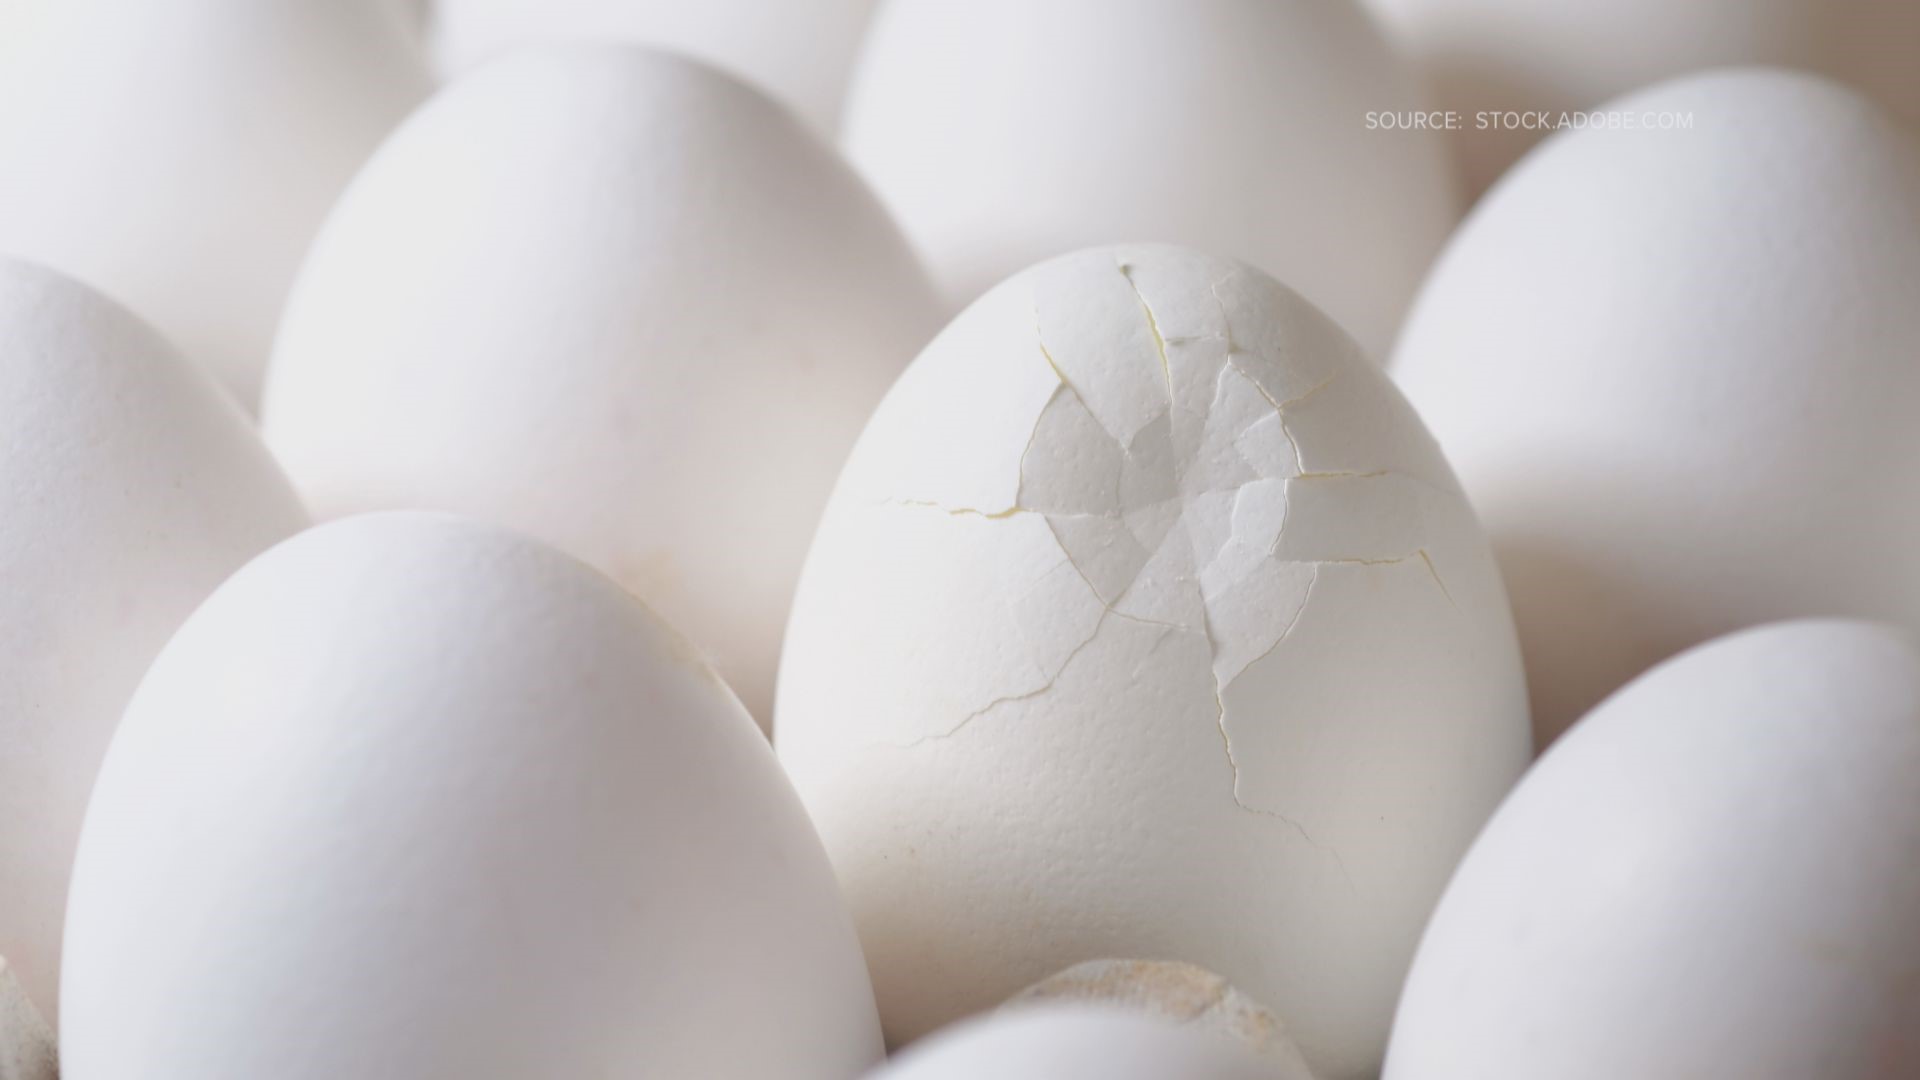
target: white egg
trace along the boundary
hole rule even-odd
[[[1845,620],[1773,624],[1703,645],[1654,669],[1606,701],[1541,758],[1476,841],[1434,916],[1405,989],[1387,1068],[1388,1080],[1602,1080],[1704,1077],[1856,1079],[1920,1076],[1920,998],[1913,993],[1920,962],[1920,877],[1914,858],[1920,831],[1920,656],[1907,632]]]
[[[1137,241],[1171,241],[1241,258],[1287,282],[1345,326],[1376,359],[1384,358],[1409,299],[1458,215],[1445,148],[1432,132],[1369,131],[1367,112],[1413,109],[1420,101],[1408,71],[1353,2],[1251,3],[1238,0],[983,0],[957,6],[937,0],[894,0],[878,13],[850,90],[844,137],[851,156],[895,212],[933,269],[951,309],[970,301],[989,285],[1037,260],[1090,245]]]
[[[1076,965],[1043,980],[1009,999],[999,1010],[1005,1012],[1072,1003],[1117,1007],[1144,1013],[1153,1018],[1239,1046],[1266,1062],[1274,1080],[1312,1080],[1312,1072],[1279,1019],[1219,976],[1198,967],[1175,961],[1095,960]]]
[[[1515,605],[1542,746],[1611,690],[1663,657],[1719,634],[1769,619],[1830,613],[1920,622],[1920,485],[1910,464],[1920,456],[1920,311],[1920,141],[1861,98],[1813,76],[1753,70],[1697,75],[1624,99],[1617,108],[1688,112],[1692,131],[1580,131],[1546,143],[1483,201],[1436,266],[1404,333],[1392,371],[1453,462],[1494,543]]]
[[[1153,246],[1093,250],[1043,264],[1004,283],[959,317],[911,366],[872,419],[843,474],[811,552],[795,605],[777,708],[778,748],[825,838],[861,928],[889,1036],[895,1043],[982,1008],[1071,963],[1112,956],[1173,957],[1213,970],[1280,1013],[1316,1069],[1337,1078],[1377,1068],[1395,995],[1421,926],[1459,854],[1530,756],[1523,682],[1507,606],[1486,544],[1442,457],[1398,392],[1330,320],[1261,272],[1183,249]]]
[[[88,288],[37,266],[0,257],[0,415],[6,419],[0,454],[0,713],[0,949],[41,1011],[54,1016],[67,880],[89,790],[119,716],[150,660],[188,613],[236,567],[305,524],[297,498],[238,409],[204,371],[176,354],[137,318]]]
[[[412,505],[456,511],[522,528],[582,557],[634,591],[710,653],[756,715],[765,718],[794,579],[836,472],[874,403],[938,324],[930,286],[891,221],[835,153],[765,97],[707,67],[633,46],[574,46],[519,52],[453,85],[406,124],[365,169],[324,229],[292,298],[273,362],[263,416],[268,439],[319,516]]]
[[[48,13],[58,5],[59,0],[0,0],[0,66],[17,63],[16,57],[28,51]]]
[[[0,1080],[57,1080],[57,1054],[53,1032],[18,982],[4,958],[0,956]]]
[[[1129,1012],[1078,1006],[1036,1007],[957,1025],[907,1049],[885,1067],[869,1075],[872,1080],[1138,1080],[1276,1080],[1269,1066],[1212,1038]]]
[[[1566,112],[1591,109],[1613,97],[1657,81],[1723,65],[1776,64],[1819,72],[1855,85],[1914,122],[1920,122],[1920,4],[1879,0],[1560,0],[1366,0],[1384,24],[1423,66],[1440,105],[1458,115],[1459,127],[1448,134],[1471,192],[1484,190]]]
[[[667,626],[600,574],[533,540],[440,514],[391,513],[328,524],[272,548],[219,588],[171,640],[141,684],[103,766],[74,870],[61,1027],[65,1080],[398,1077],[782,1077],[845,1080],[880,1058],[879,1032],[861,951],[817,838],[765,741],[727,687]]]
[[[248,408],[253,407],[284,297],[315,230],[345,183],[382,137],[430,88],[430,75],[414,44],[407,14],[396,0],[68,0],[49,13],[23,63],[0,77],[0,250],[45,263],[91,284],[133,308],[196,360],[208,365]]]
[[[437,0],[433,20],[433,47],[442,68],[454,73],[518,44],[585,38],[625,40],[687,53],[759,86],[797,111],[823,133],[836,129],[847,76],[877,0],[549,0]]]

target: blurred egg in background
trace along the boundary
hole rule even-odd
[[[1448,134],[1468,192],[1481,193],[1549,130],[1528,115],[1595,109],[1611,98],[1663,80],[1713,67],[1761,64],[1798,68],[1845,80],[1912,123],[1920,123],[1920,5],[1903,0],[1587,0],[1366,0],[1381,22],[1420,67],[1434,89],[1437,106],[1461,113],[1462,127]]]
[[[832,147],[760,92],[704,64],[641,46],[575,42],[520,50],[455,81],[388,140],[331,214],[295,287],[273,358],[264,410],[265,436],[321,519],[372,509],[423,507],[458,512],[524,529],[588,560],[647,601],[709,653],[764,726],[794,578],[840,463],[879,396],[938,325],[933,290],[897,228]]]
[[[1366,130],[1367,111],[1415,109],[1423,103],[1416,78],[1357,5],[1346,0],[1253,4],[1240,0],[976,0],[892,0],[876,16],[849,90],[843,144],[925,256],[950,311],[965,306],[990,285],[1036,261],[1091,245],[1141,241],[1178,243],[1243,260],[1283,280],[1333,317],[1377,360],[1383,359],[1420,277],[1459,215],[1445,144],[1432,132]]]
[[[715,65],[762,88],[792,108],[823,134],[836,130],[848,71],[875,5],[875,0],[436,0],[431,21],[431,49],[442,72],[455,76],[477,63],[521,45],[576,40],[627,41],[679,52]]]
[[[1492,539],[1513,601],[1531,686],[1537,741],[1543,746],[1605,695],[1655,662],[1716,635],[1780,617],[1843,614],[1920,623],[1920,384],[1920,141],[1891,114],[1842,86],[1805,73],[1747,69],[1690,76],[1611,103],[1618,112],[1690,115],[1691,129],[1566,131],[1541,146],[1483,200],[1452,240],[1425,286],[1394,359],[1392,373],[1448,454]]]
[[[380,141],[433,87],[417,42],[417,9],[403,0],[65,0],[42,10],[28,29],[7,25],[27,43],[0,68],[0,251],[44,263],[103,291],[154,324],[169,341],[214,372],[246,409],[253,409],[286,293],[316,229],[347,182]]]

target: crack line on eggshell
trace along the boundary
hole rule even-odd
[[[1096,620],[1092,632],[1070,650],[1057,670],[1039,687],[1017,694],[999,697],[968,714],[949,729],[924,735],[902,744],[891,744],[902,750],[910,750],[930,742],[950,739],[978,718],[1003,706],[1036,698],[1050,691],[1064,675],[1073,662],[1099,635],[1110,612],[1104,612]]]
[[[1222,684],[1215,671],[1213,683],[1216,708],[1216,723],[1233,776],[1232,795],[1235,804],[1243,811],[1275,819],[1287,825],[1310,845],[1333,856],[1345,877],[1346,869],[1337,849],[1317,841],[1301,821],[1276,811],[1251,805],[1244,801],[1239,793],[1240,768],[1233,750],[1232,738],[1226,727],[1226,707],[1223,694],[1238,680],[1238,675]],[[1276,652],[1286,641],[1298,624],[1310,601],[1319,577],[1319,563],[1313,565],[1314,572],[1287,625],[1277,639],[1265,650],[1241,668],[1242,672]],[[1205,632],[1210,650],[1218,652],[1209,626]]]
[[[992,520],[1002,520],[1022,515],[1040,514],[1042,512],[1015,505],[996,511],[964,506],[950,506],[931,500],[900,498],[877,499],[880,504],[922,508],[936,510],[952,516],[969,516]]]
[[[1428,550],[1423,547],[1416,553],[1425,565],[1429,574],[1449,604],[1457,609],[1458,605],[1440,575]]]
[[[1036,301],[1033,314],[1036,345],[1042,357],[1061,385],[1072,389],[1072,384],[1045,344],[1039,309]],[[1040,427],[1036,421],[1035,432]]]
[[[1157,351],[1167,388],[1170,410],[1174,400],[1173,380],[1167,346],[1167,341],[1162,332],[1157,318],[1133,276],[1132,267],[1124,262],[1116,262],[1117,268],[1138,302],[1145,318],[1147,328]]]
[[[1439,574],[1428,550],[1423,547],[1403,556],[1368,558],[1337,558],[1310,560],[1317,567],[1331,565],[1353,565],[1374,567],[1400,565],[1416,561],[1421,562],[1441,594],[1451,606],[1459,607]]]
[[[1369,479],[1395,475],[1392,471],[1383,469],[1367,471],[1336,471],[1300,472],[1288,479],[1297,480]]]
[[[1300,442],[1294,435],[1289,424],[1288,409],[1300,405],[1323,390],[1335,380],[1337,373],[1329,375],[1319,383],[1293,398],[1273,405],[1283,435],[1294,450],[1296,471],[1296,477],[1309,474],[1304,459],[1304,452]],[[1266,396],[1265,390],[1261,389],[1262,396]]]
[[[1152,647],[1157,650],[1174,632],[1198,634],[1208,646],[1217,726],[1232,775],[1231,797],[1238,809],[1284,823],[1306,843],[1330,855],[1351,889],[1354,885],[1338,849],[1318,842],[1302,822],[1276,811],[1247,803],[1240,792],[1242,776],[1227,723],[1225,695],[1245,672],[1275,654],[1296,630],[1320,583],[1322,567],[1334,565],[1387,566],[1419,560],[1448,603],[1457,607],[1429,552],[1423,547],[1403,556],[1379,558],[1281,559],[1277,554],[1286,525],[1284,516],[1267,558],[1284,565],[1310,567],[1312,571],[1285,626],[1271,643],[1223,682],[1216,670],[1222,647],[1214,637],[1211,606],[1196,577],[1174,579],[1193,582],[1202,623],[1198,628],[1143,617],[1118,610],[1142,581],[1140,569],[1112,601],[1103,596],[1053,523],[1057,520],[1106,519],[1125,529],[1129,515],[1174,500],[1182,517],[1194,498],[1179,483],[1181,464],[1175,462],[1174,492],[1164,499],[1102,513],[1053,513],[1018,504],[996,512],[911,499],[882,500],[997,521],[1036,513],[1048,521],[1055,545],[1101,609],[1088,636],[1076,643],[1049,678],[1036,688],[995,698],[943,732],[929,733],[901,746],[908,748],[954,736],[980,717],[1009,704],[1033,700],[1047,694],[1100,635],[1111,617],[1160,629]],[[1190,334],[1168,339],[1127,263],[1115,263],[1136,298],[1157,353],[1168,394],[1169,424],[1178,408],[1168,345],[1215,341],[1224,342],[1223,375],[1228,368],[1258,394],[1272,411],[1294,460],[1294,475],[1266,477],[1254,466],[1257,479],[1323,481],[1404,476],[1389,469],[1308,471],[1303,449],[1290,426],[1288,412],[1327,388],[1339,376],[1337,370],[1293,397],[1277,400],[1238,358],[1246,353],[1237,345],[1219,281],[1211,286],[1223,328],[1219,334]],[[1036,348],[1060,384],[1041,410],[1020,457],[1021,487],[1026,487],[1027,463],[1048,412],[1063,394],[1070,394],[1084,410],[1088,404],[1057,362],[1041,335],[1042,318],[1037,303],[1034,312]],[[1107,432],[1126,462],[1138,461],[1130,444]],[[1196,576],[1221,555],[1217,550],[1200,566],[1200,552],[1193,552]],[[1408,480],[1434,488],[1420,477],[1406,476]],[[1158,543],[1171,543],[1171,532]],[[1148,555],[1150,563],[1161,548]]]

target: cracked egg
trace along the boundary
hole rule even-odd
[[[1530,750],[1523,678],[1503,588],[1471,509],[1418,417],[1343,331],[1296,294],[1247,265],[1169,246],[1096,249],[1042,264],[1005,282],[956,319],[912,365],[871,420],[842,475],[801,577],[777,702],[780,752],[824,836],[859,923],[890,1040],[907,1040],[1077,962],[1117,955],[1184,960],[1217,972],[1281,1014],[1318,1071],[1333,1078],[1377,1069],[1394,998],[1420,928],[1454,861],[1524,765]]]

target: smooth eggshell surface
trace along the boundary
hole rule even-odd
[[[1400,1008],[1387,1068],[1388,1080],[1671,1080],[1709,1076],[1862,1080],[1920,1075],[1920,998],[1912,992],[1920,961],[1920,786],[1920,657],[1909,634],[1883,625],[1821,620],[1771,625],[1703,645],[1654,669],[1605,702],[1544,755],[1475,842],[1427,930]]]
[[[1374,359],[1384,358],[1415,288],[1458,216],[1445,148],[1433,133],[1368,131],[1367,111],[1416,108],[1421,101],[1409,71],[1350,0],[1283,3],[1207,0],[983,0],[957,5],[938,0],[894,0],[877,14],[849,92],[844,145],[926,256],[951,310],[960,308],[996,281],[1036,261],[1089,245],[1136,241],[1177,242],[1245,260],[1296,288],[1354,335]]]
[[[1185,249],[1152,246],[1094,250],[1048,262],[1007,281],[960,316],[912,365],[874,416],[843,473],[803,574],[784,661],[776,726],[778,748],[825,838],[862,932],[889,1037],[896,1043],[984,1007],[1075,962],[1114,956],[1174,957],[1214,971],[1278,1012],[1317,1069],[1337,1078],[1377,1069],[1391,1008],[1420,927],[1458,856],[1530,756],[1523,682],[1505,598],[1484,540],[1442,457],[1398,392],[1330,320],[1261,272]]]
[[[836,155],[766,97],[706,67],[639,47],[583,45],[517,52],[455,83],[407,123],[361,174],[326,226],[294,292],[273,362],[264,415],[266,435],[318,516],[414,506],[455,511],[521,528],[595,564],[688,633],[764,721],[795,576],[834,477],[867,414],[938,323],[930,286],[886,214]]]
[[[734,696],[666,625],[599,574],[536,541],[446,516],[411,513],[364,516],[316,528],[261,555],[219,589],[168,644],[136,694],[101,772],[75,866],[61,1029],[65,1080],[337,1079],[343,1077],[786,1077],[846,1080],[880,1058],[871,985],[821,846],[764,740]]]
[[[37,38],[38,30],[48,12],[58,5],[59,0],[0,0],[0,64],[12,64],[16,62],[15,57],[25,52]]]
[[[1127,1080],[1275,1080],[1269,1066],[1213,1038],[1132,1013],[1081,1006],[1034,1007],[958,1025],[908,1049],[883,1068],[869,1075],[871,1080]]]
[[[1693,77],[1637,94],[1619,108],[1691,112],[1692,131],[1576,132],[1546,143],[1486,198],[1453,240],[1421,295],[1394,359],[1393,373],[1454,464],[1491,537],[1513,600],[1533,695],[1536,737],[1542,746],[1606,694],[1662,658],[1721,633],[1781,617],[1838,614],[1920,623],[1920,381],[1920,141],[1868,102],[1818,77],[1745,69]]]
[[[68,874],[89,790],[120,714],[150,660],[194,607],[245,560],[305,525],[305,512],[244,417],[209,376],[173,351],[132,314],[89,289],[43,268],[0,257],[0,413],[6,427],[0,461],[0,731],[0,949],[43,1014],[54,1016]]]
[[[128,304],[189,355],[210,367],[249,410],[254,406],[281,308],[300,261],[328,208],[379,140],[430,90],[431,79],[402,2],[384,0],[65,0],[43,20],[18,66],[0,70],[0,249],[65,271]]]
[[[620,39],[687,53],[765,88],[825,133],[836,129],[846,80],[876,0],[483,0],[437,0],[433,18],[433,47],[442,68],[456,74],[492,55],[524,43],[579,38]]]
[[[1537,120],[1482,118],[1480,114],[1542,112],[1557,118],[1563,111],[1587,109],[1651,83],[1723,65],[1774,64],[1815,71],[1849,82],[1916,123],[1920,114],[1920,4],[1880,0],[1558,0],[1366,0],[1392,34],[1423,66],[1440,106],[1459,115],[1459,129],[1447,133],[1471,191],[1481,192],[1543,135]]]

